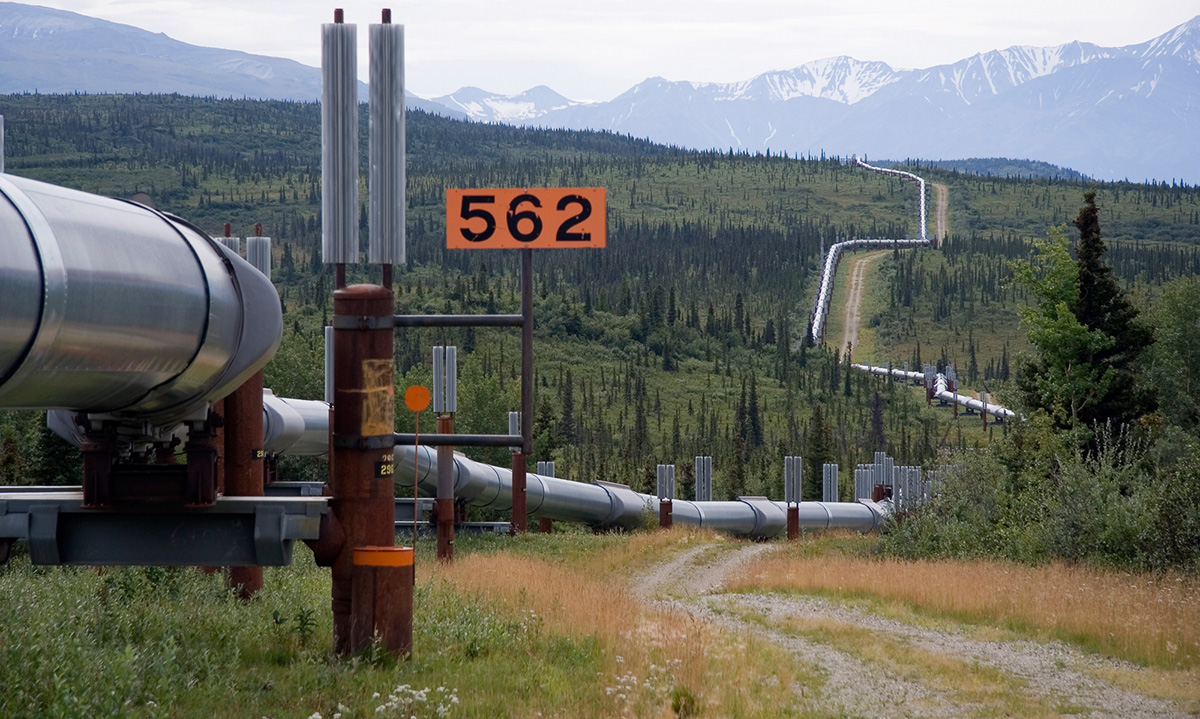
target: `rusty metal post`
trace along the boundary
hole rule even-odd
[[[201,508],[213,506],[216,502],[217,486],[217,462],[218,450],[216,442],[216,426],[221,422],[210,409],[206,421],[193,426],[189,432],[189,438],[184,448],[187,459],[185,501],[186,506]]]
[[[553,520],[547,517],[539,518],[539,532],[543,534],[549,534],[553,533]]]
[[[799,508],[797,504],[789,504],[787,508],[787,537],[788,541],[796,541],[799,537]]]
[[[526,477],[528,456],[532,453],[532,432],[534,413],[533,341],[533,312],[532,249],[521,249],[521,434],[524,442],[521,451],[513,454],[512,479],[512,529],[514,533],[527,531]]]
[[[263,411],[262,407],[263,375],[261,371],[251,376],[244,384],[225,398],[223,407],[225,416],[224,439],[225,496],[259,497],[264,495],[263,441]],[[263,568],[255,566],[229,567],[226,583],[245,600],[263,587]]]
[[[414,550],[410,547],[380,546],[357,547],[353,552],[350,652],[361,651],[377,637],[387,651],[397,657],[403,658],[412,654],[413,587],[414,583]]]
[[[437,559],[442,562],[453,561],[454,525],[455,514],[453,484],[453,474],[454,466],[452,446],[440,445],[437,449],[438,471],[438,490],[435,502],[435,510],[437,529]],[[454,430],[453,416],[444,413],[437,418],[437,432],[444,434],[452,434]]]
[[[673,503],[671,500],[660,500],[659,507],[659,524],[660,528],[668,529],[672,526],[673,516],[672,517]]]
[[[225,418],[224,398],[213,403],[212,409],[216,419],[215,439],[217,450],[217,465],[216,469],[217,483],[217,493],[222,496],[225,492],[225,443],[224,432]]]
[[[345,534],[345,542],[332,566],[332,597],[334,648],[339,654],[352,651],[352,615],[355,622],[374,622],[373,618],[353,615],[353,553],[357,547],[394,545],[394,366],[393,293],[377,285],[355,285],[334,291],[334,384],[331,453],[331,509]]]
[[[511,532],[515,534],[527,531],[526,473],[526,455],[522,452],[513,452],[512,457],[512,522]]]

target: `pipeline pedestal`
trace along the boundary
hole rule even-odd
[[[454,527],[455,515],[453,481],[453,446],[440,444],[437,448],[438,468],[438,491],[435,505],[437,533],[437,557],[440,562],[446,563],[453,560]],[[442,415],[437,418],[437,431],[441,434],[452,434],[454,430],[453,418],[449,415]]]
[[[346,537],[332,567],[332,596],[334,648],[339,654],[353,651],[353,627],[375,622],[371,616],[356,614],[354,606],[365,607],[353,593],[353,550],[364,547],[389,547],[394,545],[394,368],[393,293],[387,288],[371,285],[355,285],[334,291],[334,386],[330,470],[331,508]]]
[[[513,452],[512,457],[512,533],[524,533],[527,529],[527,512],[526,479],[527,466],[526,455],[522,452]]]
[[[350,651],[357,652],[367,647],[377,637],[388,652],[402,658],[412,653],[413,590],[414,584],[414,550],[410,547],[357,547],[353,553],[351,617],[350,630]]]
[[[264,497],[263,442],[263,374],[260,370],[224,399],[224,494],[231,497]],[[243,566],[228,568],[227,586],[236,590],[240,598],[247,599],[263,588],[263,567]]]

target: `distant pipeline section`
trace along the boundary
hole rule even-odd
[[[656,496],[635,492],[625,485],[599,481],[587,483],[529,473],[527,477],[527,507],[530,516],[584,524],[598,528],[630,528],[657,523],[660,501]],[[672,522],[752,538],[772,538],[786,533],[786,503],[772,501],[764,497],[741,497],[732,501],[672,501]],[[454,495],[472,505],[511,511],[512,479],[510,469],[477,462],[455,454],[453,471]],[[799,504],[799,527],[806,529],[846,529],[865,532],[878,530],[889,513],[889,506],[863,499],[853,502],[803,502]],[[407,475],[415,460],[418,486],[428,497],[436,493],[438,462],[436,449],[424,446],[401,445],[395,448],[397,476]]]
[[[880,249],[903,249],[936,245],[927,238],[925,182],[922,178],[912,173],[872,166],[855,157],[852,164],[874,172],[910,179],[918,183],[919,206],[918,215],[919,239],[854,239],[837,243],[831,246],[827,254],[821,275],[820,286],[811,316],[811,336],[815,344],[823,344],[836,274],[842,255],[849,251]]]
[[[279,299],[270,281],[249,264],[184,220],[137,203],[102,197],[10,175],[0,177],[0,409],[60,409],[59,422],[78,427],[78,418],[115,425],[131,445],[168,439],[181,422],[203,422],[212,402],[232,392],[272,359],[283,333]]]
[[[845,252],[862,249],[900,249],[937,245],[927,238],[925,182],[920,176],[904,171],[875,167],[855,157],[853,164],[872,171],[915,181],[919,187],[919,218],[920,238],[915,240],[854,240],[838,243],[830,247],[821,276],[821,283],[812,314],[811,335],[814,342],[821,345],[824,341],[827,319],[830,307],[834,281],[841,258]],[[958,393],[955,383],[943,373],[932,371],[919,372],[860,364],[853,364],[853,368],[880,376],[888,376],[901,380],[909,380],[925,384],[931,398],[979,412],[985,416],[989,413],[1002,420],[1016,418],[1015,412],[999,405]]]
[[[919,372],[902,369],[861,364],[851,364],[852,368],[878,376],[890,377],[902,381],[910,381],[918,385],[923,384],[927,387],[931,397],[940,401],[961,406],[972,411],[977,411],[985,415],[990,414],[1002,420],[1015,419],[1018,415],[1013,411],[1000,405],[959,393],[946,373],[938,372],[932,365],[927,365],[925,371]]]
[[[817,298],[812,311],[811,334],[814,343],[819,345],[824,343],[827,320],[831,305],[833,289],[839,263],[843,255],[848,251],[867,250],[903,249],[930,245],[928,240],[854,239],[832,245],[827,254],[821,277],[821,282]]]

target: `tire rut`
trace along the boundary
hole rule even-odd
[[[686,549],[634,579],[632,590],[649,603],[683,611],[742,635],[750,634],[784,649],[801,662],[815,666],[825,680],[819,690],[797,689],[806,701],[848,716],[948,719],[981,712],[993,715],[997,707],[977,707],[947,692],[901,676],[830,645],[778,628],[779,621],[832,620],[896,638],[915,649],[997,669],[1023,687],[1023,694],[1063,713],[1086,715],[1092,719],[1180,719],[1197,716],[1176,703],[1135,694],[1100,679],[1094,673],[1106,669],[1137,669],[1134,664],[1086,654],[1060,642],[976,640],[961,632],[919,627],[814,597],[723,593],[725,582],[740,565],[776,550],[778,545],[754,544],[729,549],[723,546],[703,545]],[[763,622],[743,619],[740,613],[765,617]]]

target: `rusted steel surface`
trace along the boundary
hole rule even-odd
[[[668,500],[659,502],[659,522],[660,528],[671,528],[673,519],[672,512],[672,502]]]
[[[225,496],[259,497],[264,495],[263,411],[262,407],[263,373],[259,371],[253,375],[240,387],[224,399],[224,452]],[[261,566],[230,567],[227,582],[243,598],[249,598],[263,587],[263,570]]]
[[[336,290],[334,296],[334,394],[330,472],[331,498],[330,505],[345,535],[345,542],[332,566],[332,605],[334,621],[334,649],[342,654],[353,650],[351,638],[353,552],[355,548],[370,546],[392,546],[394,542],[394,461],[390,438],[394,432],[393,331],[388,321],[366,329],[354,328],[351,323],[336,324],[339,317],[391,317],[393,313],[393,293],[386,288],[374,285],[354,285]],[[389,449],[367,449],[360,440],[383,437]]]
[[[349,642],[349,650],[353,652],[362,650],[377,638],[386,650],[395,656],[402,658],[412,654],[412,629],[414,572],[413,549],[408,547],[382,546],[366,546],[354,550],[352,560],[352,605]]]
[[[435,506],[437,530],[437,559],[442,562],[449,562],[453,560],[454,522],[453,460],[453,446],[444,445],[437,448],[438,458],[438,480],[437,497]],[[453,416],[443,414],[437,418],[437,433],[449,435],[454,433]]]
[[[521,452],[513,452],[512,457],[512,533],[521,533],[527,531],[526,462],[526,455]]]
[[[795,505],[789,505],[787,508],[787,539],[790,541],[796,541],[799,537],[799,507]]]

